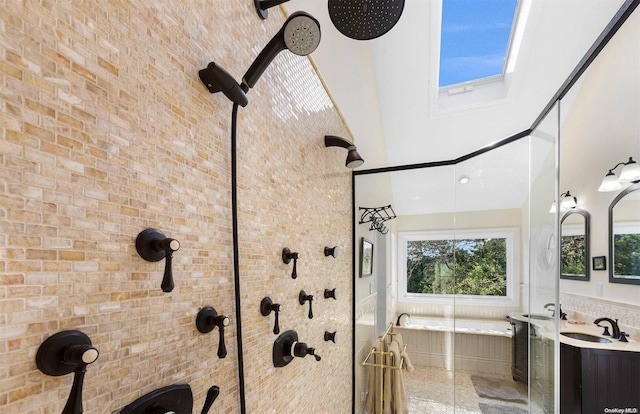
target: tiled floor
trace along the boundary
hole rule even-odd
[[[404,377],[409,414],[452,414],[481,414],[480,406],[481,398],[477,395],[469,373],[461,371],[450,371],[441,368],[423,367],[417,366],[413,372],[405,372]],[[495,405],[504,405],[505,409],[512,406],[508,403],[495,400],[489,401]],[[509,377],[499,377],[511,381]],[[521,383],[517,385],[518,389],[522,387]]]

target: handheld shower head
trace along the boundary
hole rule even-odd
[[[320,24],[314,17],[307,13],[299,11],[294,13],[286,20],[281,29],[270,41],[260,53],[244,75],[242,83],[243,90],[248,91],[248,89],[253,87],[263,73],[279,52],[288,49],[293,53],[300,56],[305,56],[313,52],[319,44],[320,40]]]

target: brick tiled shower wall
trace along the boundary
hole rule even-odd
[[[164,1],[20,1],[0,0],[0,325],[0,411],[8,413],[60,413],[68,396],[73,376],[47,377],[36,368],[35,353],[45,338],[61,330],[76,329],[88,334],[101,355],[87,370],[83,394],[86,413],[115,413],[143,394],[170,384],[187,383],[193,388],[195,413],[200,411],[208,387],[218,385],[222,391],[211,412],[238,413],[240,409],[237,338],[232,249],[230,138],[231,103],[221,94],[209,95],[196,73],[214,60],[239,80],[260,50],[280,28],[285,18],[277,7],[265,22],[259,19],[250,0]],[[322,147],[325,133],[350,137],[308,59],[281,52],[249,94],[250,103],[238,115],[238,184],[241,299],[247,413],[345,413],[351,408],[351,218],[350,173],[344,166],[345,150]],[[299,359],[283,368],[272,368],[273,318],[260,316],[259,303],[265,295],[282,304],[281,330],[296,329],[301,341],[317,348],[323,360]],[[164,262],[146,262],[137,255],[134,242],[138,232],[151,226],[182,242],[172,261],[176,287],[170,294],[160,291]],[[217,358],[218,333],[200,334],[193,323],[199,308],[209,305],[232,319],[225,333],[229,356]],[[291,267],[280,260],[283,246],[299,253],[298,279],[290,279]],[[307,319],[308,307],[297,304],[301,288],[314,296],[314,319]],[[338,259],[323,257],[323,246],[340,246]],[[323,340],[324,330],[339,332],[337,345]],[[324,288],[338,288],[338,300],[322,298]]]

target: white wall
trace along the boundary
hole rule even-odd
[[[591,214],[591,256],[608,256],[608,206],[619,192],[597,193],[600,182],[609,169],[631,156],[640,160],[640,13],[636,11],[603,50],[568,96],[561,103],[562,123],[560,137],[561,150],[560,191],[569,191],[578,198],[578,206]],[[597,297],[614,302],[637,304],[640,299],[640,285],[609,284],[608,271],[592,271],[589,282],[562,279],[560,285],[561,291],[591,297]],[[611,259],[607,257],[607,269]],[[598,295],[601,287],[602,295]]]

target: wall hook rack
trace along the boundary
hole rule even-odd
[[[391,205],[386,206],[369,208],[371,207],[359,207],[359,210],[364,210],[361,215],[359,224],[371,223],[369,230],[376,230],[383,234],[388,234],[388,229],[383,223],[389,220],[395,219],[396,215]]]

